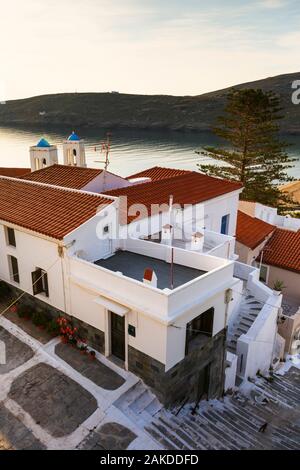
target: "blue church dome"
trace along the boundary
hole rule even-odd
[[[48,141],[44,138],[41,138],[37,145],[37,147],[43,148],[47,148],[51,146],[50,145]]]
[[[73,131],[71,135],[68,137],[68,141],[80,141],[80,139],[78,135]]]

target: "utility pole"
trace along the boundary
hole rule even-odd
[[[171,267],[170,265],[171,271],[170,275],[171,279],[171,283],[170,281],[172,291],[174,288],[174,256],[173,237],[173,232],[174,228],[173,223],[173,213],[172,215],[173,209],[173,195],[170,195],[169,200],[169,212],[170,236],[171,256]]]

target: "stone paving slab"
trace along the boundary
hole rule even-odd
[[[97,401],[92,395],[79,384],[61,372],[50,366],[44,363],[40,363],[35,366],[20,374],[13,382],[8,396],[26,411],[33,419],[38,424],[51,434],[54,437],[61,437],[69,434],[76,430],[97,408]]]
[[[44,450],[45,446],[24,426],[20,420],[19,420],[4,407],[4,405],[0,405],[0,450]]]
[[[0,364],[0,375],[7,373],[23,364],[33,357],[34,352],[29,346],[22,342],[17,338],[6,330],[0,326],[0,341],[3,341],[5,343],[6,351],[6,364]]]
[[[92,361],[88,355],[82,355],[78,349],[73,349],[70,345],[59,343],[55,348],[55,353],[77,371],[100,387],[109,390],[116,390],[125,383],[125,380],[117,373],[96,359]]]
[[[133,432],[124,426],[120,424],[111,422],[113,423],[107,423],[102,426],[97,430],[92,432],[82,444],[80,447],[80,450],[126,450],[131,442],[137,437]]]

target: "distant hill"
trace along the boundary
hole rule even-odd
[[[4,105],[0,105],[0,125],[33,124],[66,125],[74,127],[84,126],[113,128],[120,127],[128,128],[184,130],[203,131],[209,130],[216,121],[217,116],[223,112],[227,89],[196,96],[139,95],[112,93],[74,93],[47,95],[19,100],[9,101]],[[300,78],[300,72],[263,79],[235,86],[234,88],[261,88],[265,90],[272,90],[280,96],[283,109],[282,133],[300,134],[300,105],[294,105],[291,100],[292,90],[291,85],[293,81]]]

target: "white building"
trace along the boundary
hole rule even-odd
[[[55,164],[19,179],[0,176],[0,278],[16,288],[24,291],[49,308],[53,315],[68,314],[82,330],[93,347],[141,377],[166,404],[183,399],[197,400],[204,396],[215,397],[223,393],[226,369],[227,387],[233,386],[236,373],[242,378],[254,375],[258,369],[267,370],[273,360],[277,315],[281,298],[259,282],[257,270],[235,262],[234,245],[240,185],[196,173],[155,167],[126,179],[99,170]],[[250,295],[259,306],[254,317],[243,334],[236,332],[244,307],[243,299]],[[226,333],[229,327],[229,348],[233,354],[226,359]],[[166,228],[172,231],[170,244],[161,234]],[[100,194],[104,184],[105,194]]]

